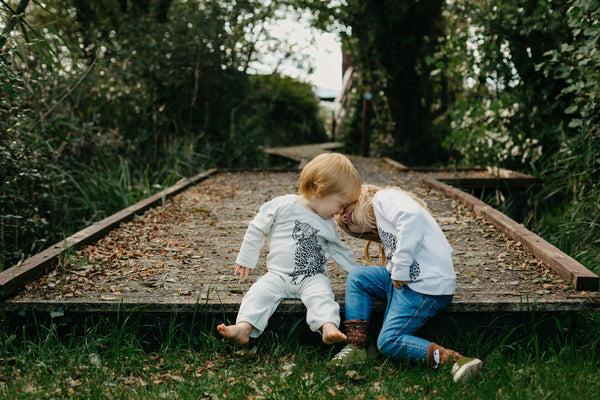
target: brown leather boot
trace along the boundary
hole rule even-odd
[[[359,350],[366,347],[367,343],[367,337],[368,321],[362,320],[349,320],[343,321],[343,325],[345,329],[347,337],[347,343],[355,346]]]
[[[456,361],[462,357],[459,353],[449,349],[444,348],[432,342],[429,347],[426,358],[426,364],[433,367],[435,369],[442,367],[448,360],[452,364],[456,363]]]

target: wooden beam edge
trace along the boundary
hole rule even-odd
[[[0,303],[0,312],[18,313],[29,312],[46,312],[57,315],[62,315],[66,313],[78,313],[131,312],[154,313],[199,313],[203,314],[212,313],[220,314],[225,313],[237,313],[239,306],[239,302],[225,302],[213,303],[200,299],[195,302],[162,302],[146,303],[115,301],[108,302],[64,301],[41,301],[17,302],[9,301]],[[529,312],[600,311],[600,299],[591,293],[587,299],[579,299],[571,301],[545,301],[543,297],[527,299],[520,301],[462,301],[458,299],[454,300],[444,311],[449,313],[498,312]],[[285,299],[277,308],[276,313],[306,313],[306,308],[299,299]],[[385,312],[385,302],[376,300],[373,304],[373,312]],[[338,300],[340,307],[344,308],[345,300]]]
[[[523,226],[487,204],[471,195],[430,177],[424,177],[423,181],[426,185],[443,193],[449,197],[459,201],[477,215],[486,219],[499,230],[515,240],[520,241],[522,245],[551,266],[563,279],[571,281],[575,290],[598,291],[600,284],[600,278],[580,263]]]
[[[131,219],[134,215],[139,214],[163,202],[167,199],[181,192],[187,188],[203,180],[216,173],[219,169],[211,169],[192,177],[183,179],[174,185],[164,190],[134,204],[74,234],[62,241],[55,244],[35,255],[5,270],[0,272],[0,299],[4,299],[19,290],[29,282],[38,278],[50,270],[53,264],[61,253],[70,248],[76,248],[92,242],[105,235],[121,223]]]
[[[394,160],[390,158],[386,157],[382,159],[384,160],[383,161],[391,166],[400,170],[409,170],[409,167]]]

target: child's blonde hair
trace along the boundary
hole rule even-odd
[[[361,192],[361,182],[357,171],[349,159],[344,155],[337,153],[322,153],[314,158],[304,166],[301,172],[299,180],[300,183],[299,192],[307,198],[311,199],[315,197],[320,198],[330,195],[334,193],[338,193],[347,198],[352,202],[357,199]]]
[[[366,184],[362,185],[361,192],[356,202],[352,216],[355,224],[363,226],[364,230],[360,233],[352,232],[348,229],[347,225],[344,223],[341,215],[336,215],[335,220],[342,230],[348,234],[357,238],[367,240],[364,253],[366,258],[369,263],[373,264],[369,255],[369,249],[371,242],[378,242],[383,264],[385,264],[385,257],[381,243],[381,239],[378,231],[372,200],[374,196],[378,191],[386,189],[392,189],[397,190],[408,195],[427,211],[429,210],[425,202],[412,193],[404,190],[398,187],[382,187]]]

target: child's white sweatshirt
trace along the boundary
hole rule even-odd
[[[321,273],[326,273],[326,262],[330,255],[344,270],[349,271],[358,266],[353,251],[342,243],[334,221],[324,219],[317,214],[308,210],[298,203],[296,195],[289,194],[277,197],[262,205],[258,213],[250,223],[246,232],[236,263],[244,267],[253,269],[257,265],[260,250],[268,238],[269,250],[266,263],[269,271],[277,272],[290,277],[293,284],[298,284],[308,277]]]
[[[393,280],[402,281],[411,281],[408,285],[411,289],[422,294],[435,295],[450,295],[455,293],[456,283],[456,277],[452,261],[453,251],[441,229],[431,215],[412,198],[405,193],[392,189],[386,189],[377,192],[373,198],[373,203],[377,226],[388,262],[386,266]]]

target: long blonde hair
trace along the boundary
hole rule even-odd
[[[391,189],[399,191],[408,195],[427,211],[430,212],[426,203],[421,199],[412,193],[397,187],[390,186],[386,187],[381,187],[364,183],[361,188],[361,192],[355,204],[353,215],[354,222],[364,227],[363,233],[351,232],[341,216],[336,214],[335,218],[337,223],[343,231],[352,236],[361,239],[367,240],[364,251],[365,258],[370,264],[375,265],[372,261],[369,254],[369,250],[371,242],[378,242],[380,253],[384,266],[386,262],[386,259],[377,226],[372,200],[377,191]]]

